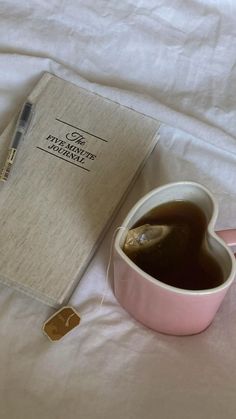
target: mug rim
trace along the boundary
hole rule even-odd
[[[214,229],[218,213],[218,204],[215,198],[208,188],[200,183],[191,181],[179,181],[177,182],[172,182],[153,189],[138,200],[134,206],[130,210],[121,225],[114,242],[114,248],[122,259],[135,271],[146,280],[165,289],[179,294],[200,296],[205,295],[214,294],[228,288],[234,279],[236,271],[236,263],[234,255],[225,242],[216,234]],[[155,194],[160,191],[177,186],[182,187],[180,186],[186,185],[196,187],[204,191],[210,199],[212,203],[212,213],[206,230],[208,234],[221,245],[228,254],[231,262],[231,266],[230,273],[225,281],[221,284],[213,288],[194,290],[183,289],[169,285],[153,277],[140,268],[125,254],[120,245],[121,238],[124,233],[123,228],[127,230],[127,225],[140,207]]]

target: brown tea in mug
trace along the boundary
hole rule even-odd
[[[190,290],[201,290],[213,288],[223,283],[223,273],[221,268],[217,261],[208,253],[203,244],[207,225],[207,221],[204,213],[198,206],[189,201],[183,201],[182,200],[165,203],[153,209],[140,219],[131,229],[144,225],[153,226],[157,225],[170,227],[167,233],[163,238],[152,245],[141,247],[135,251],[129,252],[123,248],[128,257],[140,268],[148,274],[164,283],[178,288]]]

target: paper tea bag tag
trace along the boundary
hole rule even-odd
[[[51,341],[58,341],[63,337],[69,332],[80,324],[80,316],[73,307],[69,306],[65,306],[60,309],[55,313],[44,323],[43,327],[43,331]]]

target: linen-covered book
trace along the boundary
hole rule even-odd
[[[91,258],[104,230],[139,170],[156,144],[159,125],[158,121],[86,90],[46,72],[27,99],[34,104],[34,115],[26,136],[19,148],[9,179],[0,185],[0,281],[16,288],[54,307],[66,303]],[[14,119],[0,137],[0,163],[2,168],[4,163],[16,120]]]

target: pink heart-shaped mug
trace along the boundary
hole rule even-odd
[[[176,335],[187,335],[199,333],[210,325],[217,311],[234,279],[236,272],[236,264],[233,252],[227,246],[236,246],[236,230],[227,230],[215,233],[214,229],[219,207],[214,197],[207,188],[198,183],[183,181],[168,184],[153,190],[138,201],[128,214],[116,236],[113,248],[113,261],[114,273],[113,284],[115,296],[122,306],[136,319],[148,327],[160,332]],[[222,284],[214,288],[195,291],[177,288],[166,284],[154,278],[142,270],[129,259],[122,249],[128,230],[147,212],[161,204],[175,200],[181,200],[190,201],[198,205],[206,216],[208,225],[205,235],[205,243],[209,252],[218,262],[222,268],[224,280]]]

